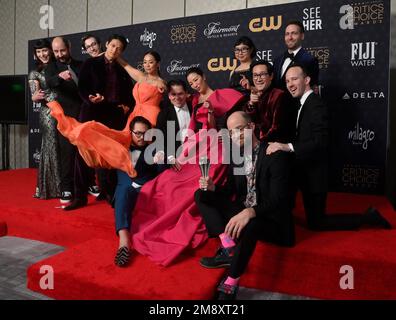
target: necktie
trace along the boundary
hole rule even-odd
[[[76,85],[78,85],[78,78],[76,74],[70,66],[68,63],[67,67],[70,73],[72,78]]]

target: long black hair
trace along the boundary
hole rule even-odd
[[[49,62],[53,61],[54,60],[54,56],[52,52],[52,48],[51,44],[48,39],[41,39],[37,41],[36,41],[33,47],[34,51],[34,57],[36,65],[36,68],[39,72],[44,68],[45,64],[39,59],[37,55],[36,50],[40,49],[47,48],[50,50],[50,58]]]

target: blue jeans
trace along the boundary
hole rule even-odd
[[[115,192],[115,219],[116,233],[123,229],[130,231],[131,223],[131,218],[132,212],[134,208],[141,188],[134,188],[132,185],[132,179],[124,172],[120,170],[117,170],[117,176],[118,180]]]

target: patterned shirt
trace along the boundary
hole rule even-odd
[[[260,145],[258,144],[254,149],[251,155],[245,156],[244,165],[246,175],[247,183],[247,193],[245,203],[244,203],[246,208],[250,208],[256,205],[257,204],[256,195],[256,166],[258,155],[260,149]]]

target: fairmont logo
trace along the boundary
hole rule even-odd
[[[354,67],[364,67],[375,66],[375,54],[376,46],[379,44],[376,42],[364,42],[359,43],[351,43],[351,65]]]
[[[207,28],[204,31],[204,35],[208,38],[216,38],[234,36],[238,35],[238,30],[240,26],[240,24],[236,25],[232,25],[227,27],[221,27],[221,23],[219,22],[213,22],[209,23]]]
[[[354,130],[349,131],[348,136],[348,140],[352,141],[352,144],[361,146],[363,150],[367,150],[368,146],[368,143],[374,140],[375,138],[375,133],[369,129],[365,130],[361,127],[359,123],[358,122],[355,126]]]
[[[153,47],[153,42],[157,39],[157,35],[155,32],[151,32],[149,31],[145,28],[144,32],[140,37],[140,41],[143,45],[144,46],[148,46],[151,50]]]
[[[188,69],[189,69],[193,67],[198,67],[201,65],[199,64],[183,65],[183,60],[181,59],[179,60],[176,59],[172,60],[167,68],[167,72],[171,75],[185,75]]]
[[[339,22],[339,25],[342,30],[353,30],[356,26],[365,25],[375,24],[379,24],[383,23],[384,17],[384,5],[383,1],[377,1],[362,2],[351,4],[341,5],[339,12],[342,15]]]
[[[385,97],[385,96],[384,92],[380,91],[371,91],[369,92],[354,92],[351,94],[345,93],[345,94],[342,98],[343,100],[358,99],[384,99]]]

